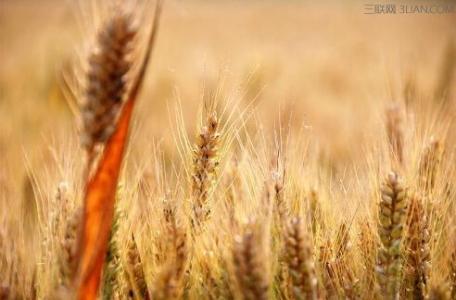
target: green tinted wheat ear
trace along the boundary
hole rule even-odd
[[[285,235],[285,247],[286,263],[288,270],[290,280],[289,293],[292,299],[317,299],[317,279],[315,271],[315,265],[313,257],[311,240],[305,231],[304,225],[301,219],[296,217],[290,220],[287,225]]]
[[[128,84],[126,77],[131,68],[132,63],[129,57],[132,49],[132,42],[136,34],[136,30],[132,28],[130,17],[120,13],[109,19],[108,22],[98,34],[95,46],[88,60],[89,64],[86,77],[86,82],[84,98],[81,109],[81,113],[83,125],[82,140],[82,144],[88,154],[89,164],[89,168],[95,154],[95,147],[104,144],[114,131],[119,112],[124,100]]]
[[[399,295],[399,278],[402,267],[401,254],[401,245],[403,237],[403,230],[406,212],[406,191],[397,174],[392,171],[388,176],[381,189],[381,200],[379,206],[379,216],[378,231],[382,245],[378,251],[378,264],[377,268],[378,280],[383,292],[387,294],[387,299],[397,299]]]
[[[209,211],[207,207],[207,203],[210,191],[212,187],[218,162],[218,149],[220,136],[218,132],[219,123],[215,112],[208,114],[205,125],[202,128],[198,136],[197,142],[193,151],[193,167],[192,182],[193,206],[193,210],[196,223],[199,223],[203,221],[208,217]]]
[[[235,237],[233,253],[233,261],[235,273],[235,278],[238,285],[238,290],[242,299],[249,300],[264,300],[268,299],[268,291],[269,285],[265,265],[265,259],[262,252],[265,248],[261,245],[258,227],[251,222],[246,227],[244,233]]]
[[[430,250],[429,246],[430,238],[429,226],[426,212],[420,199],[415,196],[410,200],[410,210],[406,246],[406,261],[404,275],[406,287],[406,294],[408,298],[419,299],[424,299],[427,297],[428,291],[430,264]]]

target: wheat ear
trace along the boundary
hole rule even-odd
[[[268,299],[268,293],[269,285],[265,268],[261,242],[261,236],[256,224],[251,220],[246,226],[245,231],[241,234],[235,236],[233,255],[233,260],[235,272],[235,278],[238,285],[239,291],[242,299],[249,300],[264,300]]]
[[[136,295],[136,298],[141,299],[151,299],[149,294],[144,272],[143,266],[137,245],[136,241],[133,234],[131,234],[131,238],[128,240],[126,257],[127,270],[132,288],[132,292]]]
[[[423,299],[427,298],[430,266],[430,250],[429,246],[430,238],[429,226],[427,213],[423,206],[422,199],[414,195],[410,201],[410,206],[406,246],[406,260],[404,276],[406,285],[405,290],[407,297],[410,297],[414,299]]]
[[[440,141],[433,138],[431,140],[425,148],[420,159],[419,172],[420,183],[426,194],[429,194],[434,188],[436,182],[437,174],[441,162],[442,154],[442,147]]]
[[[378,230],[381,242],[381,246],[378,252],[378,264],[377,268],[378,280],[383,291],[387,294],[389,299],[397,299],[399,296],[399,278],[402,267],[401,250],[401,245],[403,237],[404,219],[406,212],[406,191],[400,179],[396,173],[390,172],[381,189],[381,200],[379,206],[379,217]]]
[[[167,242],[167,249],[169,250],[170,258],[163,270],[159,273],[155,288],[153,295],[155,299],[181,299],[183,292],[183,280],[187,266],[188,256],[188,246],[187,235],[184,227],[180,225],[177,219],[175,207],[167,206],[164,211],[165,221],[165,231]]]
[[[96,154],[96,147],[105,143],[114,131],[119,113],[125,98],[128,83],[126,77],[132,66],[130,55],[133,48],[131,45],[138,31],[131,24],[131,17],[121,13],[118,13],[107,21],[107,22],[98,34],[96,44],[88,59],[89,66],[86,77],[86,84],[83,102],[81,104],[81,114],[83,126],[81,141],[82,145],[86,151],[88,159],[87,168],[85,176],[88,176]]]
[[[314,261],[311,241],[309,237],[306,233],[302,219],[298,217],[293,217],[288,223],[286,228],[285,237],[286,265],[287,263],[288,271],[291,280],[291,284],[289,287],[289,293],[292,299],[317,299],[317,279],[315,271],[315,265]]]
[[[70,283],[76,272],[77,266],[76,256],[77,246],[77,238],[79,227],[80,229],[82,214],[82,208],[77,208],[71,215],[66,224],[63,238],[61,242],[62,252],[63,250],[62,257],[60,263],[60,272],[62,283],[65,287],[69,287]]]
[[[218,132],[219,122],[216,113],[212,112],[213,113],[208,113],[205,125],[202,128],[198,136],[197,142],[193,151],[193,163],[192,186],[193,201],[194,222],[198,224],[205,220],[209,216],[209,211],[207,204],[210,191],[212,187],[218,162],[218,149],[220,136]]]

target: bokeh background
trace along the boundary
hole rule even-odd
[[[383,122],[385,102],[394,101],[429,102],[444,87],[450,103],[455,101],[454,50],[456,35],[456,14],[436,15],[417,14],[401,15],[367,15],[362,1],[324,2],[306,1],[167,1],[152,64],[138,106],[133,142],[159,141],[169,156],[177,155],[172,133],[175,119],[172,115],[176,102],[180,104],[187,132],[191,135],[195,132],[195,119],[204,97],[216,93],[222,99],[233,99],[239,105],[255,105],[257,117],[266,128],[275,128],[279,119],[285,119],[294,127],[307,129],[303,132],[320,145],[323,157],[339,169],[356,162],[362,153],[364,141],[376,135]],[[30,170],[43,170],[55,154],[51,149],[60,145],[62,140],[68,140],[68,145],[78,145],[75,118],[61,89],[62,71],[70,65],[84,36],[78,23],[76,1],[46,0],[35,1],[15,0],[0,0],[0,182],[13,198],[21,199],[30,188]]]

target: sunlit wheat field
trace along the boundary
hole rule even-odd
[[[368,13],[370,1],[269,1],[137,0],[116,1],[0,0],[0,299],[456,299],[456,37],[456,10],[445,13]],[[451,1],[416,1],[421,5],[453,5]]]

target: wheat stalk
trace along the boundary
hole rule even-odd
[[[375,265],[376,249],[377,245],[376,244],[373,230],[369,222],[367,221],[360,224],[359,241],[358,246],[363,262],[363,286],[366,287],[365,296],[369,295],[373,286],[375,282]]]
[[[309,192],[307,198],[308,198],[309,206],[309,216],[311,223],[312,232],[314,236],[317,234],[317,230],[324,230],[325,228],[324,220],[323,215],[321,204],[318,193],[316,189],[312,188]]]
[[[123,269],[121,264],[120,251],[118,243],[118,236],[119,228],[120,224],[121,214],[118,207],[116,206],[113,222],[110,234],[110,236],[103,273],[102,293],[102,298],[106,300],[111,299],[117,299],[120,293],[122,293],[119,281],[120,281],[123,274]]]

